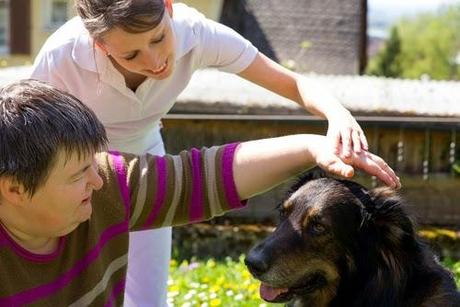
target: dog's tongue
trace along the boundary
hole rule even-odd
[[[264,283],[261,283],[260,290],[260,294],[261,298],[267,301],[272,301],[276,299],[279,295],[283,293],[288,292],[288,289],[286,288],[275,288],[271,287]]]

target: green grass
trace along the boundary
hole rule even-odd
[[[210,306],[242,307],[281,306],[276,304],[268,304],[259,298],[259,284],[248,272],[243,262],[244,257],[242,255],[239,260],[235,261],[228,259],[222,262],[217,262],[213,259],[204,262],[194,261],[183,261],[181,264],[174,260],[171,261],[170,270],[170,278],[168,284],[168,301],[171,306],[199,306],[203,307]],[[454,272],[456,280],[457,286],[460,287],[460,261],[455,261],[448,259],[442,263],[447,267]]]
[[[170,278],[168,284],[168,301],[171,306],[179,306],[183,307],[188,306],[239,306],[243,307],[256,306],[280,306],[282,305],[268,304],[259,298],[259,284],[248,272],[243,262],[244,257],[242,255],[238,261],[234,261],[229,258],[222,262],[217,262],[213,259],[203,262],[189,261],[184,261],[180,264],[173,260],[171,261],[170,270]]]
[[[447,260],[443,261],[443,265],[450,269],[454,274],[455,280],[458,288],[460,288],[460,260],[456,261],[455,261],[451,259],[445,259]]]

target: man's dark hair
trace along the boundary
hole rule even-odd
[[[67,158],[75,154],[80,158],[104,149],[107,143],[105,129],[94,113],[76,98],[69,94],[40,81],[30,79],[15,82],[0,88],[0,177],[8,177],[22,185],[27,193],[32,196],[40,186],[45,183],[51,170],[55,163],[60,152],[65,153]]]

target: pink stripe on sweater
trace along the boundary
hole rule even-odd
[[[113,163],[116,173],[120,192],[124,203],[125,209],[125,217],[128,221],[130,214],[130,209],[131,205],[130,192],[129,190],[127,176],[124,165],[123,158],[120,153],[116,151],[111,151],[111,155]]]
[[[202,220],[204,216],[203,199],[202,175],[201,172],[201,152],[197,149],[193,148],[191,151],[192,176],[192,185],[191,198],[189,208],[190,208],[189,215],[189,220],[192,222]]]
[[[33,262],[44,263],[52,261],[58,257],[59,257],[63,250],[64,249],[67,237],[59,237],[58,247],[55,251],[49,254],[45,254],[45,255],[33,253],[27,250],[18,244],[14,240],[3,227],[4,226],[0,225],[0,246],[4,245],[8,248],[15,252],[18,256],[22,257],[27,260]]]
[[[145,229],[151,227],[162,208],[164,204],[166,195],[167,177],[167,173],[166,160],[164,157],[156,157],[157,173],[157,191],[152,210],[147,219],[144,225]]]
[[[241,201],[236,188],[233,175],[233,164],[235,152],[239,144],[240,143],[234,143],[226,146],[223,153],[222,162],[222,174],[225,192],[225,195],[229,203],[230,208],[234,209],[241,208],[245,206],[247,202],[247,200]]]
[[[0,306],[18,306],[31,303],[49,296],[68,285],[74,279],[80,275],[89,265],[97,259],[101,251],[106,244],[108,242],[115,237],[123,233],[128,232],[128,222],[123,222],[123,223],[112,226],[105,231],[101,236],[99,241],[95,247],[81,260],[76,263],[70,270],[63,274],[51,283],[41,285],[24,291],[8,297],[0,298]]]
[[[107,302],[104,306],[105,307],[109,307],[117,305],[115,304],[116,298],[124,292],[126,282],[124,278],[123,279],[116,283],[113,288],[111,292],[111,294]]]

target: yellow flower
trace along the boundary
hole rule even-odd
[[[216,264],[214,260],[213,259],[209,259],[206,264],[207,267],[212,268],[216,266]]]
[[[210,301],[210,306],[220,306],[221,304],[221,300],[217,298]]]
[[[245,269],[242,273],[242,277],[246,279],[251,277],[250,273],[246,270]]]
[[[248,286],[248,291],[251,292],[257,292],[258,288],[259,288],[258,284],[252,284]]]
[[[208,283],[210,281],[209,277],[205,276],[202,278],[202,283]]]
[[[235,284],[226,283],[222,286],[226,289],[233,289],[237,288],[235,286]]]
[[[217,279],[216,284],[218,285],[222,285],[224,282],[225,281],[223,276],[221,276]]]

